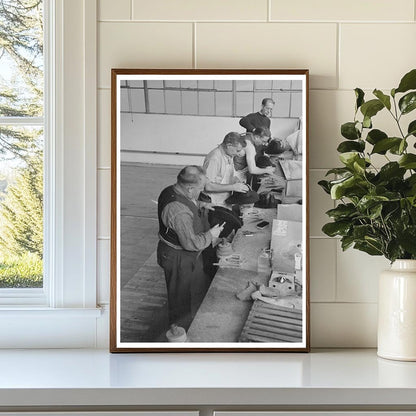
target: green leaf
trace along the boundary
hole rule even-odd
[[[349,152],[353,151],[362,152],[365,150],[365,143],[362,139],[358,141],[347,141],[341,142],[337,148],[337,151],[341,153]]]
[[[341,246],[343,251],[347,250],[349,248],[353,245],[354,241],[354,238],[351,236],[347,236],[349,235],[342,237],[341,242]]]
[[[336,237],[334,236],[339,235],[341,236],[346,235],[352,224],[348,221],[338,221],[336,222],[329,223],[325,224],[322,228],[322,231],[327,235],[331,237]]]
[[[383,109],[384,107],[383,103],[381,102],[377,99],[373,99],[373,100],[368,101],[363,104],[362,105],[360,109],[365,118],[370,118],[376,115],[379,111]]]
[[[399,166],[406,169],[416,169],[416,155],[414,154],[409,153],[404,155],[398,160]]]
[[[406,251],[412,254],[416,254],[416,226],[412,226],[407,228],[401,234],[398,239],[398,241],[401,247]]]
[[[360,131],[356,128],[356,122],[348,122],[341,125],[341,135],[345,138],[349,140],[355,140],[361,137]]]
[[[363,212],[373,207],[379,203],[383,201],[388,201],[390,200],[386,197],[381,195],[364,195],[361,199],[357,205],[357,209],[358,209]]]
[[[412,135],[416,137],[416,120],[415,120],[411,122],[408,127],[408,135]]]
[[[380,217],[382,212],[383,206],[380,202],[379,204],[377,204],[371,208],[370,209],[370,216],[369,214],[370,219],[374,220]]]
[[[364,96],[365,94],[363,90],[359,88],[355,88],[356,102],[356,111],[358,111],[358,110],[364,102]]]
[[[347,166],[352,166],[354,162],[358,159],[359,159],[359,154],[356,152],[346,152],[339,155],[339,157],[340,161]]]
[[[349,203],[347,204],[340,204],[335,208],[327,211],[326,214],[330,217],[336,220],[350,217],[355,214],[356,214],[357,211],[353,203]]]
[[[390,98],[389,96],[384,94],[381,90],[374,89],[373,94],[381,101],[385,108],[386,107],[389,111],[391,108],[391,103]]]
[[[404,150],[406,150],[408,146],[408,144],[406,140],[404,139],[400,139],[400,143],[397,145],[392,146],[389,150],[392,154],[401,155],[403,154]]]
[[[374,130],[369,131],[367,137],[366,136],[366,141],[373,145],[374,145],[381,140],[382,140],[388,137],[388,135],[384,132],[380,130],[376,129],[372,129]]]
[[[338,181],[331,186],[330,194],[332,199],[340,199],[344,194],[345,188],[346,190],[345,184],[345,182],[347,186],[352,186],[355,179],[354,176],[352,176],[348,178],[343,178],[342,180]]]
[[[406,169],[400,167],[399,163],[395,162],[390,162],[386,164],[379,170],[378,177],[383,181],[388,181],[392,178],[394,177],[399,178],[403,178],[404,175],[406,171]]]
[[[342,175],[348,172],[352,172],[350,171],[352,170],[346,167],[341,167],[343,168],[335,168],[331,169],[326,172],[326,176],[330,175],[331,174]]]
[[[354,248],[367,253],[367,254],[375,256],[382,255],[381,246],[378,246],[374,247],[374,245],[369,243],[370,242],[356,242],[354,246]]]
[[[379,141],[375,144],[371,153],[374,154],[385,154],[387,150],[388,150],[395,146],[399,147],[402,140],[402,139],[394,137],[389,137]]]
[[[405,149],[406,151],[407,145],[407,141],[404,139],[403,138],[399,146],[399,150],[398,154],[402,155]]]
[[[416,108],[416,92],[410,92],[402,97],[399,101],[399,107],[402,114],[406,114],[412,111]]]
[[[360,158],[355,161],[354,160],[353,167],[354,171],[358,173],[362,174],[365,172],[366,164],[366,160],[361,158]]]
[[[322,180],[318,182],[318,185],[321,186],[322,189],[328,194],[330,194],[330,185],[329,181],[323,180]]]
[[[397,239],[392,239],[387,245],[387,253],[386,257],[391,261],[393,261],[397,259],[398,258],[402,258],[402,251],[399,244]]]
[[[353,190],[354,191],[349,193],[354,194],[360,190],[356,186],[361,183],[359,178],[355,176],[351,176],[347,178],[344,178],[340,181],[335,181],[338,183],[333,183],[330,194],[332,199],[337,200],[347,195],[347,191],[349,190]]]
[[[404,75],[400,82],[399,87],[395,89],[395,93],[400,92],[405,92],[412,89],[416,89],[416,69],[412,69],[411,71]]]
[[[367,116],[364,116],[362,124],[364,128],[372,128],[372,124],[371,117]]]
[[[373,230],[371,226],[369,225],[359,225],[354,227],[352,235],[356,241],[359,240],[364,240],[366,236],[373,233]]]

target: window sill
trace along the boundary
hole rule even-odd
[[[108,312],[106,307],[100,308],[56,308],[34,307],[8,307],[2,306],[0,310],[0,348],[94,348],[107,345],[108,321]]]
[[[7,316],[20,317],[24,317],[33,318],[58,316],[61,317],[83,317],[87,318],[91,317],[96,318],[100,317],[102,313],[102,308],[55,308],[39,307],[31,305],[15,307],[6,305],[7,306],[0,306],[0,319]]]

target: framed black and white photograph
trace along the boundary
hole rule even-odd
[[[309,351],[309,239],[308,222],[308,70],[178,70],[112,69],[112,104],[111,299],[110,352],[235,351]]]

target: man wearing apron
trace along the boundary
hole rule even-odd
[[[187,331],[208,289],[211,279],[204,270],[203,257],[201,253],[217,239],[224,226],[210,227],[203,212],[204,204],[197,200],[205,184],[206,179],[201,168],[197,166],[187,166],[180,171],[177,178],[177,183],[164,189],[161,193],[158,200],[159,236],[159,242],[157,250],[157,262],[164,269],[168,298],[169,323],[181,326]]]
[[[205,158],[203,166],[205,170],[208,181],[205,186],[205,192],[210,196],[212,204],[216,206],[218,205],[222,206],[226,205],[225,200],[230,196],[231,192],[247,192],[249,189],[247,185],[239,181],[235,174],[233,159],[242,149],[246,143],[244,137],[238,133],[234,132],[229,132],[224,138],[222,143],[216,148],[211,151]]]

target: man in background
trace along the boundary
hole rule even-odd
[[[257,128],[265,128],[270,130],[272,112],[275,102],[272,98],[263,98],[261,105],[261,109],[255,113],[251,113],[244,117],[240,119],[239,124],[246,129],[247,132],[253,132]]]
[[[158,200],[159,240],[157,251],[157,257],[158,263],[164,270],[168,296],[169,323],[188,329],[208,289],[211,280],[204,270],[201,252],[217,239],[224,227],[219,225],[210,228],[206,216],[203,211],[206,203],[198,201],[199,194],[205,188],[206,180],[203,169],[198,166],[186,166],[179,173],[175,184],[164,189],[161,193]]]
[[[246,193],[249,189],[247,185],[240,182],[236,175],[233,159],[243,148],[246,144],[244,137],[245,136],[235,132],[229,132],[224,138],[221,144],[210,152],[206,157],[203,164],[208,180],[205,186],[205,191],[210,197],[213,205],[225,205],[225,200],[230,196],[231,192],[239,192]]]

